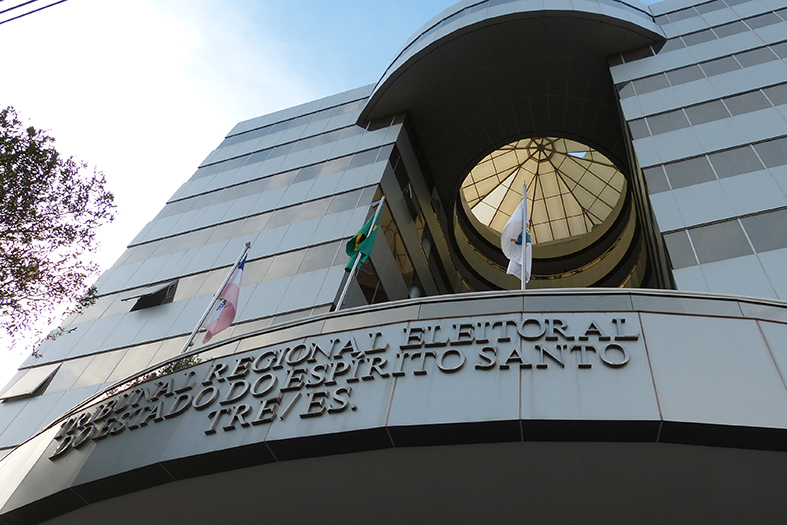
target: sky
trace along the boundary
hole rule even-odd
[[[49,130],[60,153],[80,159],[104,172],[117,205],[117,219],[99,232],[100,248],[93,258],[104,270],[112,265],[129,243],[237,122],[376,82],[408,37],[434,16],[456,2],[449,0],[71,0],[0,26],[0,48],[4,49],[0,81],[0,107],[13,106],[27,124]],[[0,388],[13,376],[19,364],[29,355],[29,348],[8,348],[8,342],[0,338]]]

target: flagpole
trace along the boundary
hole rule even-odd
[[[191,345],[203,323],[210,313],[224,288],[230,280],[233,273],[250,249],[251,247],[251,242],[247,242],[242,252],[237,259],[213,297],[210,303],[198,322],[180,353],[185,353]]]
[[[355,259],[355,260],[337,304],[336,311],[340,310],[343,304],[351,282],[359,265],[361,258],[359,254]],[[367,238],[372,232],[376,224],[378,216],[382,209],[382,206],[385,200],[385,196],[382,196],[374,215],[369,229],[366,234]]]

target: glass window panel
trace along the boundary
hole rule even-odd
[[[341,138],[343,131],[342,129],[324,133],[318,136],[314,147],[327,144],[332,143],[337,141]]]
[[[40,366],[26,371],[19,371],[10,384],[11,386],[0,397],[0,399],[21,398],[42,394],[43,390],[42,386],[49,380],[56,371],[59,365],[58,363]]]
[[[244,285],[259,283],[269,267],[273,257],[268,257],[247,262],[244,268],[242,279]]]
[[[634,81],[633,83],[636,93],[640,95],[669,87],[669,83],[668,83],[665,75],[659,74]]]
[[[650,46],[645,47],[623,53],[622,56],[627,64],[629,63],[654,55]]]
[[[682,36],[682,39],[687,46],[691,46],[696,45],[716,39],[716,37],[710,29],[706,29],[698,32],[687,35]]]
[[[366,131],[362,127],[355,125],[349,127],[344,129],[341,136],[341,140],[347,139],[362,134]]]
[[[667,77],[672,85],[678,85],[705,78],[704,74],[698,65],[687,66],[667,73]]]
[[[229,266],[227,267],[209,271],[205,275],[205,279],[200,286],[195,295],[197,297],[216,293],[229,272]]]
[[[209,244],[232,238],[239,228],[243,220],[238,221],[233,221],[229,223],[222,224],[214,228],[214,232],[208,240],[206,244]]]
[[[668,23],[669,23],[669,18],[665,15],[661,15],[655,18],[655,22],[660,25],[664,25]]]
[[[665,165],[666,172],[672,187],[676,189],[717,179],[716,178],[706,157],[705,156]]]
[[[370,164],[374,163],[376,160],[379,152],[378,148],[354,154],[347,169],[351,169]]]
[[[654,135],[689,127],[689,123],[682,110],[678,110],[649,117],[646,119],[651,131]]]
[[[686,8],[688,9],[683,9],[679,11],[673,12],[668,14],[669,20],[674,23],[675,22],[693,17],[697,15],[697,12],[692,8]]]
[[[316,137],[312,137],[300,140],[293,146],[292,153],[312,148],[317,144],[318,137],[314,136]]]
[[[212,205],[215,201],[219,194],[220,193],[215,191],[209,193],[203,194],[196,198],[191,208],[191,211],[201,209],[208,206]]]
[[[327,209],[326,214],[338,213],[339,212],[355,208],[358,202],[361,193],[360,189],[352,192],[336,195],[332,199],[330,204]]]
[[[292,206],[293,207],[284,208],[274,211],[264,229],[268,230],[292,224],[295,220],[300,210],[300,205]]]
[[[214,204],[236,200],[243,192],[245,185],[235,185],[237,186],[228,187],[221,191],[219,195],[214,202]]]
[[[757,91],[723,99],[725,104],[733,115],[738,115],[755,111],[771,107],[770,103],[762,92]]]
[[[93,356],[86,357],[65,361],[57,372],[46,390],[47,394],[67,390],[72,387],[77,379],[86,369],[93,359]]]
[[[297,217],[296,222],[312,219],[318,217],[322,217],[325,213],[330,203],[331,199],[329,198],[325,198],[314,201],[304,203]]]
[[[749,67],[778,59],[776,56],[769,48],[765,47],[765,48],[756,49],[735,55],[737,59],[743,67]]]
[[[300,169],[297,174],[292,183],[295,184],[315,179],[319,176],[323,166],[321,163],[316,165],[308,166]]]
[[[746,20],[746,24],[752,29],[756,29],[764,27],[782,22],[781,18],[774,13],[766,13],[761,15],[750,18]]]
[[[699,125],[705,123],[722,119],[729,117],[729,113],[720,100],[717,100],[686,108],[686,113],[692,125]]]
[[[290,276],[296,274],[301,262],[304,257],[306,250],[300,250],[292,252],[276,255],[273,259],[268,270],[265,274],[263,281],[267,281]]]
[[[696,6],[695,8],[700,14],[704,14],[715,11],[723,9],[727,7],[721,0],[713,0],[715,1]]]
[[[778,210],[741,219],[741,222],[757,252],[763,252],[787,247],[787,210]]]
[[[250,233],[258,232],[263,230],[271,217],[272,213],[269,212],[257,215],[246,218],[236,234],[240,236]]]
[[[768,168],[779,166],[787,164],[787,138],[782,138],[780,139],[774,140],[758,144],[754,146],[757,153]]]
[[[213,232],[213,228],[209,228],[205,229],[190,232],[180,247],[180,251],[184,251],[193,248],[205,245]]]
[[[632,138],[634,140],[651,136],[646,123],[644,119],[640,119],[629,122],[629,127],[631,132]]]
[[[722,74],[742,68],[740,65],[733,57],[726,57],[699,64],[700,66],[708,77]]]
[[[194,297],[204,282],[207,274],[205,273],[204,273],[182,277],[178,280],[178,285],[175,294],[174,300],[175,302],[188,299]]]
[[[617,86],[618,92],[621,99],[630,97],[635,95],[632,83],[628,81],[627,83],[621,84]]]
[[[299,268],[298,273],[302,273],[330,267],[333,262],[339,248],[342,243],[337,242],[319,246],[310,247],[307,251]]]
[[[96,355],[94,359],[80,376],[71,388],[74,389],[87,386],[100,384],[106,381],[108,377],[125,354],[125,350],[109,352]]]
[[[662,47],[659,52],[662,53],[667,53],[674,50],[680,49],[686,47],[682,40],[678,37],[667,40],[668,41]]]
[[[749,30],[745,24],[741,21],[737,21],[730,23],[726,24],[715,27],[713,30],[719,38],[722,38],[745,32]]]
[[[254,153],[247,157],[245,165],[249,165],[262,162],[268,158],[273,148],[268,148]]]
[[[777,106],[780,105],[787,104],[787,84],[782,84],[763,89],[764,94],[766,95],[772,104]]]
[[[787,58],[787,42],[782,42],[780,43],[771,45],[770,47],[773,52],[781,58]]]
[[[669,190],[670,188],[663,170],[661,166],[645,169],[643,171],[647,184],[649,194],[654,194]]]
[[[279,122],[271,126],[269,133],[275,133],[287,130],[290,127],[291,121],[288,120],[286,121]]]
[[[289,154],[293,147],[293,143],[286,144],[280,145],[272,149],[268,158],[275,158]]]
[[[692,229],[688,231],[700,262],[704,264],[751,254],[751,249],[737,220],[733,220]]]
[[[672,264],[672,269],[677,269],[696,265],[697,262],[686,231],[681,231],[664,235],[665,242],[667,246],[667,250]]]
[[[246,184],[240,197],[245,197],[251,195],[257,194],[265,191],[269,184],[272,178],[263,178],[250,182]]]
[[[134,247],[132,252],[127,258],[124,264],[129,264],[150,258],[150,257],[160,245],[162,241],[157,241],[155,242],[138,245]]]
[[[741,147],[709,155],[709,158],[717,174],[721,178],[730,177],[763,169],[762,165],[750,146]]]
[[[787,20],[787,8],[783,8],[775,11],[775,13],[781,17],[782,19]]]
[[[145,369],[160,346],[162,342],[155,342],[129,348],[123,357],[107,379],[107,383],[114,383],[120,381]]]
[[[733,6],[745,3],[750,1],[752,0],[725,0],[728,6]]]
[[[297,174],[298,170],[293,170],[288,172],[277,174],[270,178],[271,179],[266,191],[277,189],[282,187],[289,186]]]

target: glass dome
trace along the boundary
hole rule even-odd
[[[548,137],[523,139],[504,146],[483,158],[467,176],[461,187],[461,194],[476,219],[496,232],[500,232],[521,201],[523,188],[527,186],[528,212],[531,236],[535,245],[576,237],[587,233],[604,221],[614,209],[625,189],[625,178],[612,162],[599,152],[578,142],[561,138]]]

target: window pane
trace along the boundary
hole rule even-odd
[[[330,198],[327,198],[309,202],[303,204],[295,222],[302,221],[318,217],[322,217],[325,213],[331,200]]]
[[[380,149],[375,149],[355,154],[352,159],[347,169],[351,169],[366,165],[371,164],[375,162]]]
[[[664,235],[664,237],[673,269],[677,269],[696,265],[697,263],[688,238],[687,232],[684,230],[677,232]]]
[[[633,82],[634,87],[637,94],[640,95],[669,87],[666,77],[662,74],[657,75],[640,79]]]
[[[689,127],[689,123],[686,118],[682,110],[678,110],[646,118],[651,131],[655,135],[683,128]]]
[[[787,42],[781,42],[783,43],[774,44],[770,46],[771,50],[777,55],[781,58],[787,58]]]
[[[704,74],[698,65],[687,66],[667,73],[667,76],[672,85],[677,85],[686,83],[700,79],[705,78]]]
[[[360,194],[360,189],[355,191],[334,196],[327,210],[326,215],[356,208]]]
[[[741,219],[743,225],[757,252],[762,252],[787,247],[787,210],[778,210],[778,211],[766,213]]]
[[[724,222],[696,228],[690,230],[690,235],[700,262],[707,263],[751,254],[752,251],[737,220]]]
[[[775,140],[761,143],[754,146],[757,153],[768,168],[787,164],[787,139],[785,138]]]
[[[705,123],[722,119],[729,117],[729,113],[720,100],[717,100],[686,108],[686,114],[693,125],[699,125]]]
[[[309,166],[299,169],[297,176],[293,179],[293,184],[295,184],[306,181],[316,179],[319,175],[323,167],[322,163],[315,165]]]
[[[667,53],[671,51],[685,47],[685,45],[682,40],[678,37],[670,39],[666,42],[659,52],[662,53]]]
[[[332,263],[335,257],[341,243],[332,243],[325,245],[317,246],[309,248],[306,253],[299,269],[297,273],[303,273],[329,267]]]
[[[643,171],[647,184],[649,194],[653,194],[669,190],[670,189],[664,172],[661,166],[656,167],[643,170]]]
[[[719,38],[723,38],[729,36],[741,33],[748,31],[747,26],[741,21],[737,21],[732,23],[726,24],[713,28],[713,30]]]
[[[668,14],[669,20],[674,23],[675,22],[689,18],[697,15],[696,11],[692,8],[689,8],[671,13]]]
[[[782,84],[780,85],[772,86],[772,87],[763,89],[764,94],[766,95],[772,104],[777,106],[780,105],[787,104],[787,84]]]
[[[236,234],[237,236],[241,236],[250,233],[258,232],[263,230],[267,224],[272,214],[273,213],[265,213],[253,216],[246,218]]]
[[[771,107],[771,105],[763,94],[759,91],[748,93],[732,97],[726,98],[725,102],[730,111],[734,115],[738,115],[755,111]]]
[[[740,69],[740,64],[732,57],[725,57],[720,59],[715,60],[700,64],[700,66],[708,77],[725,73],[735,70]]]
[[[767,13],[746,20],[746,23],[750,28],[755,29],[779,23],[782,21],[775,13]]]
[[[284,187],[289,186],[297,174],[297,170],[287,172],[278,174],[272,177],[266,191],[268,191]]]
[[[705,14],[714,11],[720,10],[726,8],[726,5],[720,0],[713,0],[715,1],[696,6],[696,10],[701,14]]]
[[[295,220],[300,210],[300,205],[284,208],[274,211],[265,228],[267,230],[292,224]]]
[[[709,158],[717,174],[720,178],[729,177],[746,173],[749,173],[763,169],[762,165],[752,149],[748,146],[742,148],[738,148],[709,155]]]
[[[276,255],[270,265],[262,281],[267,281],[293,275],[296,273],[305,254],[305,250],[300,250],[298,251]]]
[[[352,158],[351,156],[344,157],[326,162],[320,174],[320,178],[326,176],[346,170],[349,165]]]
[[[716,39],[716,37],[710,29],[707,29],[693,34],[685,35],[682,38],[686,45],[689,46],[697,45],[706,42]]]
[[[650,135],[645,119],[640,119],[629,122],[629,126],[631,133],[633,139],[637,139],[644,138],[650,136]]]
[[[635,95],[633,88],[632,82],[627,82],[618,86],[618,92],[621,99],[630,97]]]
[[[748,67],[772,61],[777,59],[776,55],[771,50],[766,47],[745,52],[736,55],[736,57],[743,67]]]
[[[709,181],[716,179],[708,161],[705,157],[700,157],[666,165],[665,168],[671,184],[674,189],[680,188]]]

